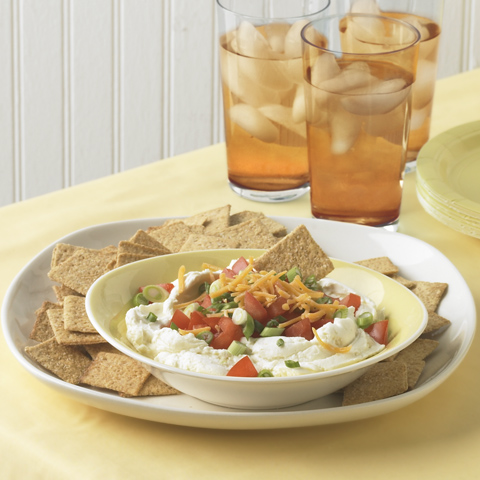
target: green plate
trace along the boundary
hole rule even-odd
[[[420,201],[425,210],[444,224],[463,233],[480,238],[480,121],[475,121],[449,130],[431,139],[420,151],[417,160],[417,193]]]

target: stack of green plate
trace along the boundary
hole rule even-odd
[[[425,210],[435,218],[453,229],[476,238],[480,238],[480,120],[453,128],[435,137],[425,144],[419,153],[417,160],[416,181],[417,194],[420,202]]]

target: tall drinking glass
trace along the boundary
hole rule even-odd
[[[400,210],[409,129],[412,86],[415,80],[420,35],[418,31],[408,23],[388,17],[358,14],[345,14],[322,18],[309,24],[302,30],[308,149],[310,172],[310,189],[312,213],[315,217],[375,226],[387,226],[392,230],[396,229]]]
[[[228,174],[228,180],[233,191],[249,199],[266,202],[277,202],[291,200],[299,197],[308,191],[309,181],[306,135],[304,91],[302,71],[302,47],[300,33],[302,27],[315,18],[329,5],[329,0],[217,0],[217,12],[220,34],[220,61],[223,96]]]
[[[418,29],[421,35],[416,81],[413,87],[412,102],[412,111],[406,168],[406,172],[415,170],[417,156],[420,149],[429,139],[432,109],[438,62],[438,55],[443,12],[444,0],[348,0],[351,4],[350,11],[358,13],[372,13],[400,19],[409,22]]]

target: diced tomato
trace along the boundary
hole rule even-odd
[[[253,319],[265,325],[270,319],[266,309],[250,292],[246,292],[244,298],[245,310],[251,315]]]
[[[190,322],[190,318],[184,313],[180,310],[176,310],[173,315],[170,323],[174,323],[178,328],[183,329],[188,329],[188,327]]]
[[[210,345],[212,347],[216,349],[227,349],[234,340],[239,340],[243,337],[243,333],[242,328],[238,325],[234,324],[230,317],[221,317],[218,322],[218,326],[221,330],[215,334]]]
[[[364,330],[376,341],[376,342],[380,344],[387,345],[388,341],[388,320],[381,320],[383,321],[376,322]]]
[[[334,320],[333,318],[329,318],[325,317],[323,318],[312,323],[311,322],[311,327],[318,329],[328,323],[332,323]]]
[[[213,333],[220,331],[220,329],[218,326],[219,322],[222,317],[214,317],[204,316],[204,318],[203,319],[206,324],[211,327],[212,334]]]
[[[236,274],[235,273],[232,269],[228,268],[224,268],[222,271],[222,273],[224,273],[227,278],[231,278],[232,279],[234,278]]]
[[[346,305],[348,307],[352,306],[353,308],[354,306],[355,311],[358,309],[361,304],[361,298],[358,294],[350,293],[341,300],[338,302],[342,305]]]
[[[270,305],[266,308],[267,312],[269,318],[273,318],[277,317],[281,315],[284,316],[288,311],[283,310],[283,305],[287,303],[287,301],[284,297],[278,296],[276,300]]]
[[[234,264],[231,268],[232,268],[233,272],[237,275],[247,267],[248,267],[249,263],[248,262],[244,257],[240,257]]]
[[[190,316],[190,320],[188,328],[190,330],[207,326],[209,326],[207,322],[205,320],[206,317],[201,313],[195,310],[191,312]]]
[[[211,306],[212,302],[211,298],[208,294],[203,300],[200,305],[205,308],[207,308]]]
[[[283,334],[284,336],[295,337],[302,337],[308,340],[312,340],[314,336],[311,324],[308,318],[306,318],[301,320],[286,328]]]
[[[227,372],[227,376],[248,377],[257,377],[258,373],[249,356],[247,355],[241,359]]]

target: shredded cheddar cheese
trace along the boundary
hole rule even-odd
[[[187,268],[183,265],[179,267],[178,274],[178,290],[180,294],[184,292],[185,288],[185,281],[184,277],[186,269]]]
[[[323,347],[333,353],[346,353],[351,350],[351,345],[344,347],[337,347],[333,345],[327,343],[322,340],[318,334],[316,329],[312,328],[313,334],[314,332],[315,337],[322,347]]]
[[[189,333],[193,333],[195,335],[206,331],[210,331],[211,329],[210,325],[205,327],[203,327],[190,330],[178,329],[178,331],[181,335],[185,335]]]

